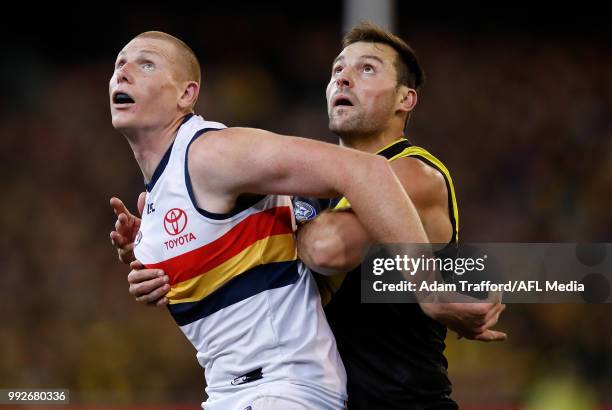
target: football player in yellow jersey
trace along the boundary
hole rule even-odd
[[[298,232],[299,257],[314,271],[330,275],[323,278],[322,297],[327,304],[325,311],[347,370],[349,409],[457,409],[456,405],[450,397],[451,385],[446,371],[447,363],[443,353],[447,326],[465,338],[487,341],[505,340],[505,333],[492,330],[505,306],[499,302],[471,303],[360,304],[361,279],[359,266],[362,260],[364,247],[374,242],[353,212],[337,211],[324,213],[302,226]],[[414,52],[403,40],[372,24],[361,24],[347,33],[343,41],[343,50],[334,61],[330,80],[326,92],[330,130],[340,137],[342,145],[386,157],[414,203],[430,243],[455,243],[458,239],[458,213],[453,184],[449,171],[437,158],[422,148],[413,146],[403,136],[410,113],[417,104],[417,89],[422,85],[424,75]],[[344,198],[335,209],[346,210],[348,203]]]
[[[456,409],[450,397],[450,383],[446,376],[446,362],[443,355],[446,326],[466,338],[486,341],[505,340],[506,334],[492,330],[505,306],[500,303],[460,303],[409,305],[359,305],[359,292],[349,285],[359,272],[347,273],[360,265],[363,247],[375,241],[362,225],[360,218],[351,211],[326,212],[301,227],[298,233],[299,256],[315,271],[331,275],[343,275],[326,310],[347,370],[350,408]],[[415,55],[407,44],[397,37],[373,25],[363,24],[356,27],[345,36],[342,53],[334,60],[327,96],[330,129],[339,136],[343,145],[365,152],[386,154],[395,153],[391,166],[414,203],[430,243],[444,243],[457,241],[458,225],[457,211],[450,175],[440,162],[424,150],[411,147],[403,137],[406,123],[417,102],[417,90],[423,81],[423,74]],[[129,276],[131,294],[143,303],[163,305],[167,302],[163,296],[168,289],[157,272],[141,270],[136,261]],[[118,199],[113,199],[112,204],[118,216],[117,229],[111,236],[123,259],[129,258],[131,238],[137,230],[138,219],[129,213]],[[349,313],[362,324],[358,327],[349,321]]]

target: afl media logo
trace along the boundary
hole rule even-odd
[[[187,224],[187,216],[185,212],[181,209],[177,208],[173,208],[167,212],[164,218],[164,228],[168,234],[173,235],[177,235],[181,233],[185,228]]]

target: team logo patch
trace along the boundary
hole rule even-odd
[[[164,217],[164,228],[167,233],[174,236],[178,235],[184,230],[187,225],[187,215],[184,210],[178,208],[174,208],[169,210]]]
[[[295,217],[298,222],[302,222],[307,221],[313,219],[316,215],[316,211],[314,207],[310,204],[306,202],[298,200],[294,202],[294,209],[293,209]]]
[[[141,241],[143,236],[142,231],[139,230],[136,237],[134,242],[134,246],[138,246]]]

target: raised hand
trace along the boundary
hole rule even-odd
[[[133,252],[134,246],[134,241],[140,228],[141,219],[130,212],[122,201],[115,197],[110,198],[110,204],[117,218],[115,225],[115,230],[110,233],[111,244],[117,249],[118,257],[121,262],[128,264],[136,259]],[[139,196],[137,205],[139,213],[141,216],[145,203],[146,193],[142,192]]]

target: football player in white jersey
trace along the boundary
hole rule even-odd
[[[224,128],[218,123],[206,135],[194,139],[185,147],[184,166],[186,179],[175,183],[189,185],[189,194],[195,208],[209,215],[232,214],[245,195],[298,195],[324,197],[346,197],[373,240],[382,243],[427,243],[427,237],[414,206],[384,159],[373,155],[307,139],[283,136],[262,130],[243,128]],[[193,120],[209,126],[201,117],[190,119],[200,90],[199,64],[193,52],[180,40],[162,32],[146,32],[134,38],[119,53],[109,85],[110,104],[113,126],[126,137],[147,183],[153,185],[164,169],[162,165],[176,148],[174,144],[188,126],[193,127]],[[310,380],[306,383],[295,383],[294,374],[304,361],[313,363],[320,360],[320,356],[308,357],[309,349],[305,349],[297,362],[288,357],[276,364],[280,368],[270,380],[259,373],[254,383],[242,383],[252,375],[237,375],[231,387],[216,388],[228,381],[217,379],[228,375],[217,370],[207,377],[209,400],[203,404],[206,409],[294,409],[343,409],[344,386],[336,384],[318,385],[319,380]],[[258,346],[249,346],[250,352],[242,352],[244,357],[226,357],[222,338],[214,341],[207,333],[179,324],[198,351],[198,357],[208,373],[214,360],[202,346],[214,346],[220,365],[250,360],[249,354],[259,354]],[[327,322],[316,324],[332,342],[325,366],[335,375],[334,381],[342,380],[344,376]],[[323,315],[316,292],[303,292],[309,299],[300,302],[320,319]],[[251,298],[235,303],[248,313]],[[308,278],[295,283],[315,289]],[[399,107],[406,98],[398,94],[396,103]],[[146,232],[146,214],[140,229]],[[173,188],[172,181],[165,181],[166,187]],[[337,391],[328,390],[333,385]]]

